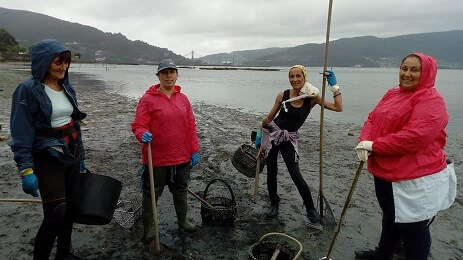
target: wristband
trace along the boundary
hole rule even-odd
[[[333,99],[334,98],[338,96],[342,94],[340,93],[333,95]]]
[[[22,176],[24,176],[29,175],[33,173],[33,169],[32,168],[28,168],[20,172]]]

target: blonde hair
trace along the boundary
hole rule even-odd
[[[301,70],[303,73],[304,79],[306,83],[308,80],[307,74],[307,70],[306,70],[305,66],[301,65],[294,65],[290,68],[289,72],[291,71],[291,69],[296,68],[302,69]],[[289,77],[289,73],[288,74]]]

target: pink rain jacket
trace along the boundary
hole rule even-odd
[[[389,90],[370,113],[364,125],[358,141],[369,140],[373,141],[373,152],[368,159],[368,170],[376,177],[391,182],[414,179],[439,172],[446,167],[446,156],[444,149],[446,142],[446,133],[445,128],[449,119],[445,103],[442,97],[434,87],[437,73],[437,63],[435,59],[421,53],[414,53],[421,58],[422,73],[418,86],[412,91],[406,91],[401,86]]]
[[[174,92],[170,99],[163,93],[159,91],[160,83],[150,87],[141,98],[137,107],[135,119],[132,124],[132,130],[136,137],[141,143],[141,138],[144,132],[149,131],[153,136],[151,143],[151,147],[153,159],[153,166],[167,166],[176,165],[190,161],[192,154],[199,152],[199,147],[195,120],[191,105],[188,99],[184,94],[180,92],[181,86],[174,86]],[[147,145],[143,143],[142,152],[143,163],[148,165],[147,149]]]

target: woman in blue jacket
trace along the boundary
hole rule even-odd
[[[72,228],[73,224],[72,215],[73,206],[76,201],[79,172],[85,169],[84,154],[79,121],[87,116],[78,108],[74,87],[69,83],[68,71],[71,59],[71,52],[62,43],[52,39],[48,39],[39,42],[30,51],[32,77],[20,83],[13,94],[10,121],[10,126],[12,139],[10,144],[22,181],[22,187],[24,192],[38,198],[39,189],[43,205],[44,218],[35,239],[33,259],[48,259],[56,239],[57,243],[56,259],[79,259],[70,253]]]

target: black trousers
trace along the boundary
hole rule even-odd
[[[310,189],[303,177],[302,177],[299,166],[299,158],[297,154],[293,145],[288,141],[280,142],[279,146],[272,143],[272,146],[266,159],[267,169],[268,174],[267,177],[267,185],[270,199],[272,204],[278,203],[280,199],[277,193],[277,183],[278,167],[277,163],[278,157],[278,153],[281,152],[283,158],[291,178],[295,184],[303,200],[307,210],[311,210],[315,209],[311,194]]]
[[[48,258],[57,238],[57,255],[65,255],[70,252],[73,221],[73,211],[77,200],[79,183],[79,164],[66,165],[60,162],[57,158],[52,156],[45,150],[43,150],[34,155],[34,171],[38,179],[39,189],[43,203],[43,208],[44,218],[35,239],[34,250],[34,259],[48,259]]]
[[[395,214],[392,183],[375,177],[374,179],[376,195],[383,213],[382,222],[382,229],[380,241],[378,247],[380,252],[385,256],[391,256],[396,245],[401,237],[403,241],[407,260],[427,260],[430,251],[431,241],[428,220],[410,223],[395,223]]]

